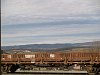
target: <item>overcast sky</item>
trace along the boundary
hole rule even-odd
[[[57,43],[79,43],[84,42],[95,41],[100,40],[100,0],[1,0],[1,45],[4,46],[16,45],[33,44],[42,44],[50,43],[48,44]]]

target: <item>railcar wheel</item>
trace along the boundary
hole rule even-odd
[[[18,65],[12,65],[10,69],[10,72],[13,73],[19,68]]]
[[[7,67],[1,66],[1,72],[4,73],[5,73],[7,69],[5,68]]]
[[[93,65],[89,65],[88,67],[87,65],[87,72],[90,73],[94,73],[95,74],[97,70],[97,68],[92,66]]]
[[[9,72],[9,66],[5,65],[1,66],[1,71],[2,73],[6,73]]]
[[[13,73],[17,70],[15,68],[11,68],[13,69],[10,69],[11,73]]]
[[[88,73],[92,73],[93,68],[92,67],[90,64],[88,67],[87,65],[87,71]]]

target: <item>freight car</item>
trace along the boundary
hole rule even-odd
[[[78,70],[87,70],[89,72],[99,72],[100,70],[100,52],[79,52],[75,51],[77,52],[35,52],[27,54],[22,53],[20,54],[21,53],[17,54],[19,53],[11,54],[2,54],[1,57],[1,71],[4,72],[14,72],[19,68],[23,70],[27,69],[30,70],[42,70],[40,69],[45,67],[45,70],[73,70],[71,69]]]

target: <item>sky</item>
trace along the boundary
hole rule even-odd
[[[1,45],[4,46],[20,45],[33,44],[47,44],[64,43],[81,43],[85,42],[96,41],[100,40],[100,0],[1,0]]]

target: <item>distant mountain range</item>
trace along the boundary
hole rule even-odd
[[[10,46],[2,46],[1,49],[4,50],[18,49],[52,49],[65,48],[79,47],[87,47],[96,46],[100,46],[100,41],[93,41],[95,42],[91,42],[79,43],[73,43],[75,44],[70,43],[58,44],[32,44],[24,45]]]

